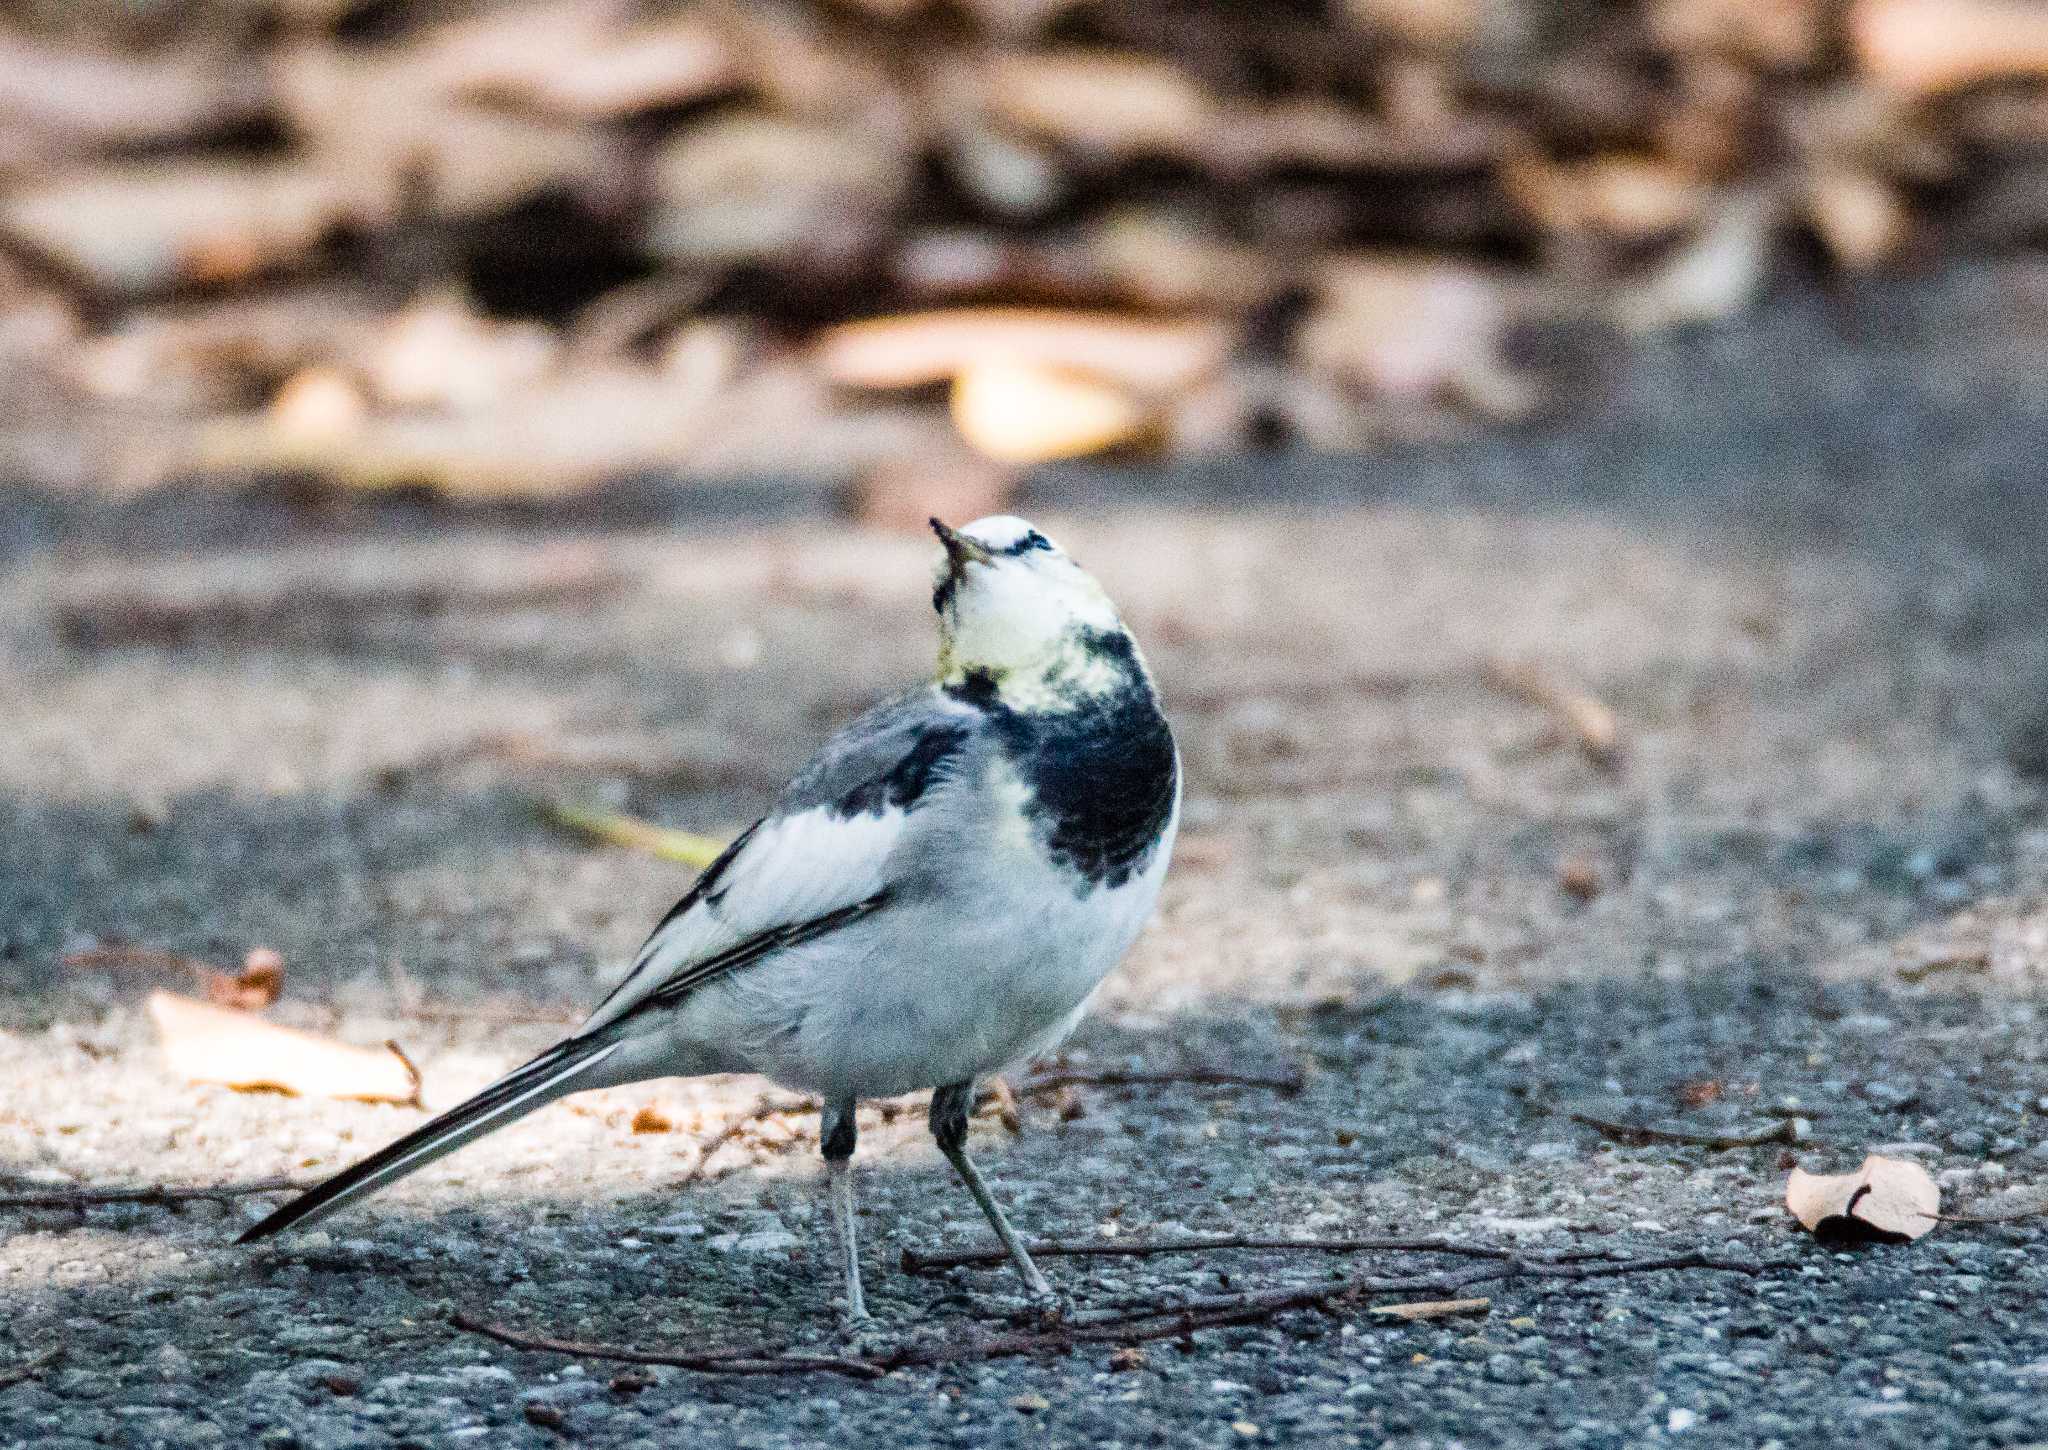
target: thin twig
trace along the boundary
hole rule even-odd
[[[98,1206],[128,1204],[167,1206],[196,1201],[224,1202],[241,1197],[272,1193],[304,1191],[308,1186],[283,1177],[278,1177],[206,1187],[170,1187],[159,1185],[131,1188],[87,1188],[0,1196],[0,1209],[61,1209],[78,1210]]]
[[[1018,1085],[1017,1092],[1027,1095],[1037,1095],[1067,1086],[1159,1086],[1172,1085],[1231,1086],[1267,1089],[1290,1095],[1300,1092],[1305,1087],[1305,1077],[1298,1070],[1281,1073],[1251,1073],[1196,1068],[1183,1070],[1147,1071],[1054,1069],[1028,1077]]]
[[[1225,1235],[1217,1236],[1189,1236],[1165,1239],[1035,1243],[1027,1246],[1034,1257],[1117,1257],[1150,1256],[1237,1249],[1299,1251],[1330,1253],[1429,1253],[1497,1260],[1516,1260],[1517,1254],[1508,1248],[1462,1243],[1446,1239],[1405,1237],[1295,1238]],[[1010,1262],[1007,1250],[997,1247],[922,1253],[910,1248],[903,1249],[900,1262],[905,1273],[920,1274],[961,1267],[1000,1265]],[[1570,1262],[1610,1257],[1610,1250],[1572,1250],[1551,1258],[1549,1262]]]
[[[399,1061],[409,1076],[410,1084],[410,1097],[401,1105],[423,1110],[425,1106],[422,1095],[423,1075],[413,1060],[395,1039],[386,1039],[384,1045]]]
[[[888,1371],[869,1360],[850,1357],[806,1354],[779,1354],[771,1347],[693,1353],[680,1351],[641,1350],[630,1347],[562,1339],[529,1334],[485,1321],[460,1310],[450,1320],[456,1328],[480,1334],[515,1348],[556,1352],[580,1357],[691,1369],[704,1372],[742,1375],[830,1371],[862,1378],[876,1378]]]
[[[678,1182],[678,1186],[687,1186],[703,1180],[712,1157],[748,1129],[770,1119],[787,1114],[816,1111],[816,1105],[808,1100],[784,1098],[771,1094],[762,1097],[746,1112],[730,1120],[700,1147],[696,1159]]]
[[[1774,1144],[1797,1145],[1804,1143],[1798,1117],[1788,1117],[1770,1127],[1747,1134],[1719,1135],[1664,1129],[1635,1124],[1618,1123],[1580,1112],[1572,1112],[1567,1115],[1572,1121],[1591,1127],[1620,1141],[1637,1145],[1660,1143],[1702,1147],[1710,1150],[1721,1151]]]
[[[64,1348],[60,1345],[55,1345],[10,1368],[0,1370],[0,1391],[16,1384],[39,1377],[43,1371],[51,1367],[62,1358]]]
[[[1617,773],[1625,760],[1619,723],[1613,710],[1596,696],[1536,665],[1494,660],[1482,667],[1482,678],[1493,688],[1518,697],[1549,712],[1564,727],[1587,760],[1603,772]]]
[[[741,1351],[669,1351],[551,1338],[503,1327],[459,1311],[453,1325],[515,1347],[726,1374],[795,1374],[826,1371],[871,1380],[898,1369],[1070,1352],[1078,1344],[1183,1338],[1200,1330],[1268,1320],[1288,1311],[1307,1309],[1333,1311],[1378,1294],[1430,1294],[1453,1299],[1474,1284],[1531,1275],[1555,1282],[1661,1271],[1690,1269],[1758,1275],[1788,1265],[1718,1259],[1698,1252],[1665,1257],[1579,1264],[1506,1258],[1455,1274],[1396,1278],[1354,1277],[1323,1284],[1210,1296],[1177,1304],[1143,1305],[1127,1310],[1083,1311],[1039,1327],[989,1335],[950,1335],[871,1356],[831,1356],[757,1346]]]

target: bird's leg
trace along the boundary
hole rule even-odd
[[[860,1323],[868,1319],[860,1270],[854,1208],[854,1190],[851,1161],[857,1141],[854,1100],[850,1098],[826,1104],[822,1114],[821,1129],[822,1150],[827,1167],[831,1205],[840,1249],[845,1280],[846,1316],[849,1322]]]
[[[973,1097],[972,1081],[939,1088],[933,1095],[928,1122],[938,1146],[974,1198],[1033,1297],[1051,1298],[1051,1286],[1031,1259],[974,1163],[965,1152],[969,1113]]]

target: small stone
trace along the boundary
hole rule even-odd
[[[537,1427],[559,1432],[565,1430],[568,1421],[565,1413],[557,1407],[543,1402],[529,1402],[524,1407],[523,1413],[526,1420]]]
[[[1112,1351],[1108,1363],[1110,1369],[1115,1372],[1127,1372],[1143,1368],[1147,1361],[1144,1352],[1135,1346],[1124,1346]]]
[[[1232,1422],[1231,1428],[1239,1435],[1248,1439],[1257,1437],[1260,1433],[1260,1427],[1254,1422],[1248,1420],[1240,1419]]]
[[[1024,1393],[1012,1397],[1008,1402],[1011,1408],[1026,1414],[1034,1414],[1050,1409],[1050,1403],[1044,1396],[1034,1393]]]

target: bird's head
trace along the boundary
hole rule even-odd
[[[993,691],[1000,699],[1018,709],[1065,709],[1127,683],[1133,669],[1142,675],[1143,665],[1112,602],[1100,585],[1049,538],[1018,517],[1003,515],[982,518],[956,531],[934,517],[930,522],[945,551],[936,572],[933,599],[940,627],[939,677],[943,684]]]

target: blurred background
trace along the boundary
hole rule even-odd
[[[113,497],[199,480],[335,500],[389,492],[461,503],[541,503],[637,482],[770,481],[888,525],[997,507],[1032,464],[1098,455],[1125,460],[1374,449],[1572,414],[1611,394],[1630,359],[1675,331],[1736,324],[1773,293],[1840,289],[1973,256],[2025,253],[2048,238],[2048,10],[2027,0],[1332,0],[1245,7],[1186,0],[825,0],[782,4],[370,0],[12,0],[0,18],[0,485]]]

